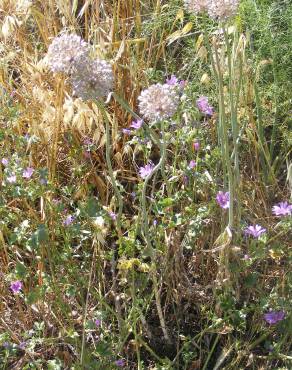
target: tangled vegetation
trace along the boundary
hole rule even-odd
[[[121,0],[0,0],[0,100],[0,264],[0,369],[100,369],[215,370],[254,369],[289,370],[292,366],[291,264],[292,192],[291,132],[292,122],[292,9],[290,0]]]

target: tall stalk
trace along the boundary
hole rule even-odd
[[[152,246],[150,234],[149,229],[147,207],[146,196],[147,186],[154,175],[158,170],[163,168],[165,163],[166,155],[166,144],[164,123],[162,120],[161,125],[161,134],[162,132],[161,142],[162,142],[160,147],[161,153],[160,161],[158,163],[148,175],[145,179],[143,186],[141,198],[142,208],[143,230],[148,252],[152,259],[152,275],[153,285],[155,296],[156,305],[161,327],[166,341],[170,343],[170,340],[167,329],[162,310],[157,278],[157,268],[155,259],[154,250]]]

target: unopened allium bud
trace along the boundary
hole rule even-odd
[[[231,17],[235,15],[236,15],[238,9],[239,1],[240,0],[207,0],[207,9],[209,16],[215,19],[217,19],[221,21],[226,20]]]
[[[184,0],[184,4],[186,9],[190,12],[196,14],[201,13],[207,10],[207,0]]]
[[[84,68],[76,69],[75,73],[72,74],[71,79],[72,86],[74,95],[83,99],[84,100],[88,100],[101,98],[107,96],[113,87],[114,78],[112,68],[110,64],[104,60],[96,59],[92,61],[88,61]]]
[[[158,121],[172,117],[176,112],[178,108],[179,100],[179,94],[178,89],[174,86],[166,84],[159,84],[152,85],[147,89],[143,90],[138,98],[139,102],[139,106],[140,112],[145,118],[151,121]]]
[[[64,33],[59,36],[55,38],[49,47],[48,51],[46,56],[48,65],[53,72],[59,72],[70,73],[72,69],[78,67],[79,69],[81,68],[80,64],[86,64],[89,56],[89,47],[87,43],[79,36],[75,34],[70,34]]]

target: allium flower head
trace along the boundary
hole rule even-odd
[[[203,12],[207,10],[207,0],[184,0],[184,4],[186,9],[190,12],[196,14]]]
[[[154,165],[151,163],[147,164],[146,166],[142,167],[139,168],[139,174],[142,179],[144,179],[149,175],[151,174],[154,168]]]
[[[220,207],[224,209],[228,209],[230,204],[229,199],[229,192],[224,192],[220,191],[217,193],[216,200],[217,202]]]
[[[157,83],[159,84],[152,85],[147,89],[143,90],[138,98],[139,102],[139,108],[142,115],[149,120],[154,122],[166,119],[172,117],[176,112],[178,108],[179,100],[179,95],[176,87],[171,85]]]
[[[285,201],[277,204],[272,207],[272,213],[277,216],[279,217],[284,216],[292,215],[292,205],[289,205],[287,201]]]
[[[271,325],[274,324],[278,323],[278,322],[283,320],[285,316],[285,312],[283,311],[270,311],[264,315],[264,318],[267,323]]]
[[[210,115],[210,116],[213,115],[214,111],[213,107],[209,104],[208,99],[209,98],[205,96],[201,96],[198,100],[197,98],[197,106],[198,108],[203,114]]]
[[[254,238],[258,238],[267,231],[266,230],[266,229],[259,225],[254,225],[256,226],[250,225],[252,226],[248,226],[245,230],[245,234],[248,235],[250,235],[254,237]]]
[[[110,64],[106,61],[101,59],[97,59],[93,60],[87,60],[87,62],[82,68],[78,68],[71,76],[71,81],[74,95],[81,98],[86,101],[87,100],[92,100],[101,98],[107,96],[113,87],[114,78],[112,68]]]
[[[59,72],[70,73],[74,69],[78,67],[78,69],[83,69],[82,67],[86,65],[89,55],[89,46],[79,35],[73,34],[64,33],[59,36],[55,38],[48,48],[47,56],[46,56],[48,64],[50,68],[53,72]]]
[[[207,5],[207,9],[208,13],[211,18],[216,19],[222,21],[232,17],[232,16],[236,15],[238,9],[239,1],[240,0],[208,0],[206,1]]]
[[[10,286],[11,291],[15,294],[21,293],[20,292],[23,286],[23,283],[20,281],[15,281],[11,283]]]

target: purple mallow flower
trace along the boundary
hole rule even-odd
[[[224,209],[228,209],[230,204],[229,197],[230,197],[229,192],[225,192],[219,191],[216,196],[216,200],[219,206]]]
[[[68,215],[63,222],[64,225],[67,226],[71,225],[72,224],[74,220],[74,216],[70,215]]]
[[[196,166],[196,164],[195,160],[191,160],[189,163],[188,168],[190,169],[194,169]]]
[[[258,238],[267,231],[266,230],[266,229],[259,225],[254,225],[256,226],[250,225],[252,226],[248,226],[245,230],[245,234],[248,235],[250,235],[254,237],[254,238]]]
[[[94,322],[97,328],[98,327],[101,325],[101,320],[97,319],[94,321]]]
[[[285,316],[285,312],[283,311],[271,311],[265,314],[264,313],[264,318],[267,323],[271,325],[278,323],[278,322],[283,320]]]
[[[169,86],[177,85],[179,82],[178,78],[174,75],[171,75],[171,77],[167,79],[166,80],[166,84],[171,85]]]
[[[143,124],[143,120],[138,119],[138,120],[132,122],[132,123],[130,127],[136,130],[140,129],[141,128]]]
[[[142,167],[139,168],[139,174],[142,179],[144,179],[149,175],[151,174],[154,168],[154,165],[151,163],[147,164],[146,166]]]
[[[15,294],[21,293],[20,292],[23,286],[23,283],[21,281],[17,280],[18,281],[11,282],[10,287],[11,291]]]
[[[5,166],[7,166],[9,164],[9,160],[6,158],[2,158],[1,163]]]
[[[200,149],[200,142],[199,141],[195,141],[193,145],[194,150],[197,151]]]
[[[23,178],[25,178],[29,179],[32,175],[34,173],[34,169],[30,167],[27,167],[23,172]]]
[[[7,181],[10,183],[16,183],[16,176],[13,172],[11,175],[7,177]]]
[[[274,215],[279,217],[284,216],[292,215],[292,205],[291,205],[287,203],[289,202],[285,201],[277,204],[272,207],[272,212]]]
[[[117,216],[114,212],[110,211],[109,214],[110,217],[114,222],[117,218]]]
[[[124,367],[125,365],[125,361],[122,359],[117,360],[115,361],[115,365],[119,367]]]
[[[209,106],[208,97],[204,96],[202,96],[198,99],[197,100],[197,106],[201,113],[208,115],[213,115],[214,111],[213,107],[210,104]]]
[[[123,134],[126,135],[130,135],[131,134],[131,130],[129,129],[126,128],[122,129]]]

